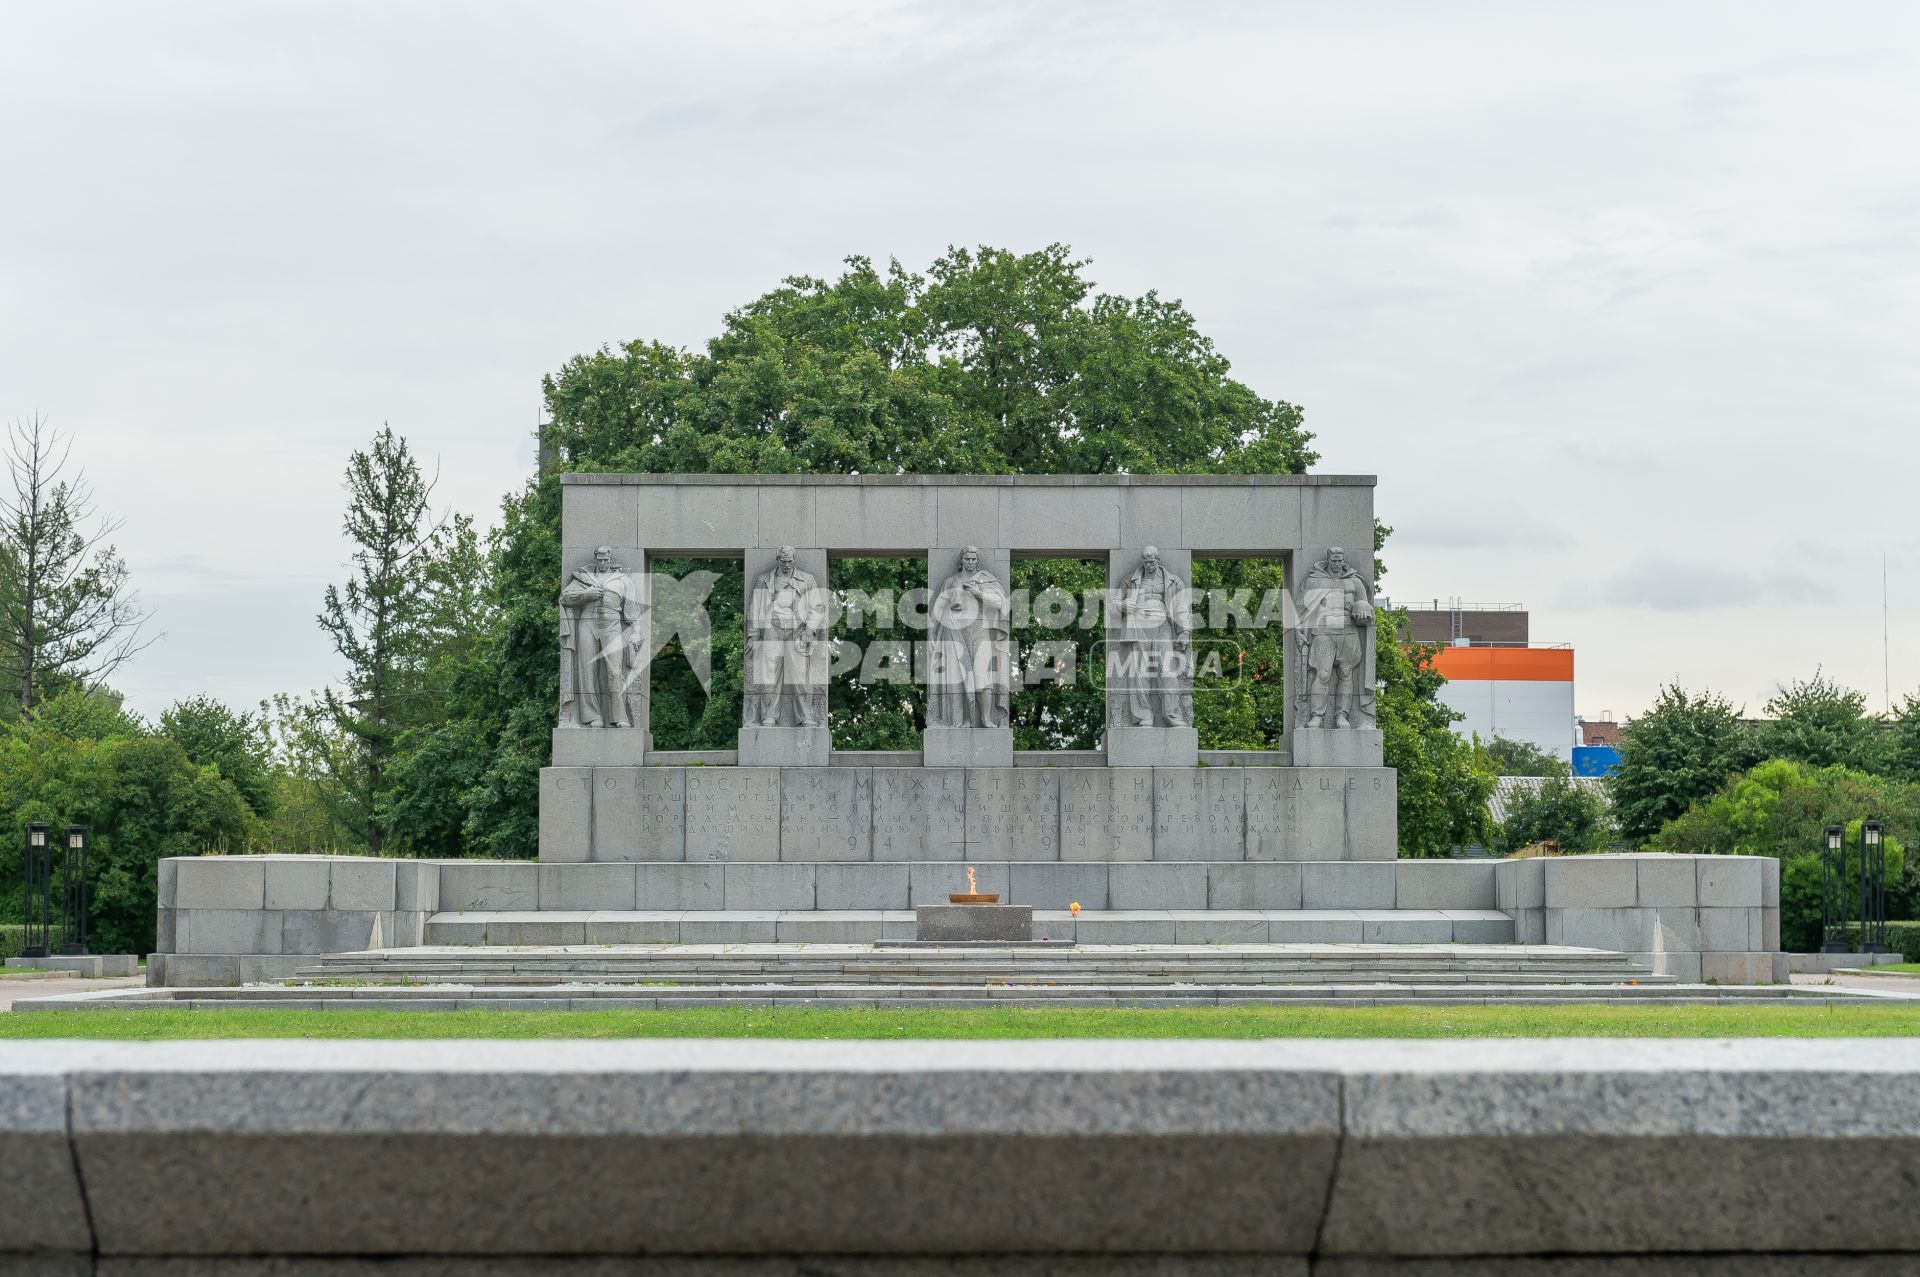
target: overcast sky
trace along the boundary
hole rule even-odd
[[[1882,699],[1881,562],[1890,562],[1893,697],[1920,686],[1920,528],[1908,499],[1920,474],[1920,7],[1909,3],[1178,3],[106,4],[0,1],[0,419],[39,413],[70,434],[164,639],[115,679],[143,713],[202,689],[238,704],[327,683],[341,672],[313,621],[324,583],[343,575],[341,470],[385,420],[439,465],[441,499],[488,522],[531,466],[540,377],[577,352],[637,337],[700,345],[727,311],[795,272],[827,274],[853,252],[924,268],[948,244],[1073,245],[1103,290],[1181,297],[1252,388],[1303,405],[1327,471],[1378,473],[1392,598],[1527,604],[1537,639],[1576,645],[1580,712],[1636,713],[1664,679],[1714,687],[1757,710],[1777,681],[1825,670]]]

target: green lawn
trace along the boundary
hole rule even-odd
[[[1903,974],[1908,975],[1920,973],[1920,963],[1901,963],[1861,968],[1859,969],[1870,974]]]
[[[1450,1007],[1034,1010],[1014,1008],[935,1010],[700,1008],[666,1011],[511,1012],[206,1010],[72,1011],[0,1015],[0,1038],[184,1039],[189,1038],[738,1038],[885,1039],[967,1038],[1395,1038],[1536,1037],[1799,1037],[1920,1035],[1919,1003],[1850,1005]]]

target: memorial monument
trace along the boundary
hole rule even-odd
[[[1448,955],[1449,945],[1577,946],[1542,962],[1599,962],[1608,998],[1637,970],[1722,984],[1780,979],[1778,862],[1743,856],[1590,856],[1502,861],[1397,859],[1396,783],[1375,724],[1372,560],[1341,549],[1372,544],[1372,479],[1340,476],[789,476],[563,475],[559,699],[553,764],[540,772],[539,861],[215,856],[162,861],[152,980],[169,985],[235,984],[290,977],[321,955],[341,955],[321,973],[437,982],[469,960],[438,948],[510,949],[485,961],[551,996],[544,972],[600,984],[613,963],[694,962],[695,996],[764,997],[766,982],[835,981],[820,964],[866,963],[878,946],[914,938],[919,909],[946,905],[957,891],[1030,912],[1014,935],[1061,948],[1061,967],[1022,979],[1086,988],[1090,968],[1126,967],[1128,1000],[1139,946],[1229,946],[1221,958],[1173,954],[1150,980],[1192,990],[1204,971],[1256,999],[1298,958],[1262,947],[1414,945],[1420,997],[1446,969],[1474,968],[1460,996],[1483,993],[1488,953]],[[830,748],[827,664],[857,643],[854,626],[832,627],[833,557],[924,555],[930,721],[921,750],[841,752]],[[1020,714],[1024,680],[1009,669],[1013,636],[1051,624],[1010,586],[1016,558],[1103,560],[1112,685],[1093,700],[1112,715],[1098,749],[1014,751],[1006,723]],[[650,744],[648,655],[654,638],[709,632],[684,591],[647,575],[660,559],[730,556],[741,560],[748,689],[736,750],[662,751]],[[1280,619],[1283,730],[1268,750],[1196,749],[1194,661],[1231,643],[1236,616]],[[1278,560],[1284,594],[1241,601],[1193,588],[1195,560],[1206,558]],[[973,979],[942,965],[929,987],[1004,988],[1009,973],[990,952]],[[1523,973],[1514,996],[1538,996],[1537,973]],[[1397,954],[1378,976],[1410,970]]]
[[[1373,720],[1371,582],[1339,546],[1371,543],[1373,479],[1332,476],[901,476],[563,475],[567,586],[562,596],[563,704],[553,766],[542,776],[542,859],[608,861],[981,863],[991,874],[1012,863],[1145,862],[1139,882],[1181,877],[1189,900],[1207,861],[1388,861],[1396,855],[1395,786]],[[645,592],[633,579],[653,557],[740,555],[746,563],[746,683],[737,753],[655,751],[646,737]],[[828,728],[829,611],[833,557],[924,553],[927,565],[926,726],[920,752],[835,753]],[[1107,564],[1106,737],[1097,753],[1015,752],[1009,722],[1021,686],[1013,671],[1011,562],[1018,557],[1103,558]],[[1285,732],[1271,751],[1201,752],[1194,723],[1195,643],[1207,619],[1190,586],[1195,557],[1278,558],[1289,590]]]

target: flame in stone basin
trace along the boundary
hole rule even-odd
[[[963,893],[950,893],[948,899],[950,904],[961,905],[993,905],[999,903],[1000,897],[997,893],[981,893],[978,889],[975,866],[967,865],[968,891]]]

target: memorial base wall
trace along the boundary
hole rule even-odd
[[[822,767],[548,767],[541,774],[539,855],[546,862],[1187,861],[1386,861],[1397,856],[1396,772],[1385,767],[939,767],[834,765]]]

